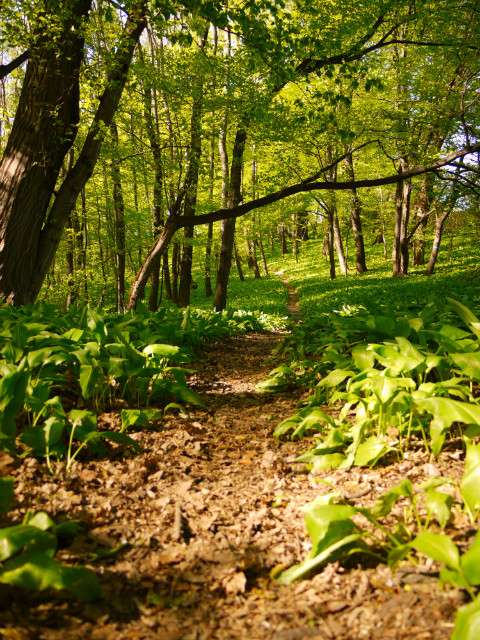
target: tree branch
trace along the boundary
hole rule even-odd
[[[255,209],[264,207],[299,193],[321,190],[343,190],[364,188],[395,184],[400,181],[415,177],[438,169],[451,163],[455,159],[480,150],[480,142],[470,147],[465,147],[450,154],[430,164],[413,168],[401,173],[381,178],[358,180],[347,182],[302,182],[240,205],[231,209],[223,208],[210,213],[194,216],[182,216],[178,223],[180,228],[186,225],[201,225],[226,219],[240,217]]]
[[[29,56],[28,50],[21,54],[16,58],[8,63],[4,65],[0,65],[0,79],[4,78],[8,75],[14,70],[20,66],[27,60]]]

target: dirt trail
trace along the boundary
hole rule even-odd
[[[448,640],[453,614],[462,596],[457,590],[438,592],[436,574],[430,565],[394,575],[383,565],[370,568],[332,564],[312,580],[288,586],[277,585],[269,576],[283,566],[303,560],[310,544],[305,532],[302,507],[327,488],[293,462],[306,443],[276,443],[270,435],[275,424],[292,413],[303,392],[296,390],[274,395],[256,394],[255,385],[277,364],[271,353],[282,336],[256,334],[231,338],[211,346],[191,379],[192,387],[205,399],[206,409],[167,419],[155,428],[132,433],[145,451],[137,457],[115,449],[108,460],[79,462],[70,475],[49,476],[42,464],[28,458],[16,470],[17,509],[11,514],[18,523],[27,508],[44,509],[56,518],[75,517],[86,523],[86,532],[60,553],[66,560],[88,564],[98,572],[104,592],[103,599],[87,605],[62,592],[35,593],[0,585],[0,638],[53,640],[76,639],[118,640],[123,639],[200,640],[259,639],[292,640],[307,638],[343,640],[396,639]],[[376,493],[409,474],[418,482],[432,474],[432,467],[420,452],[417,460],[374,471],[358,469],[325,473],[324,478],[346,494],[363,494],[362,503],[371,505]],[[457,461],[446,456],[437,463],[439,472],[458,476]],[[102,427],[120,423],[118,410],[102,415]]]

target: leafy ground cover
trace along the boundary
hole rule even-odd
[[[358,556],[328,564],[313,579],[286,585],[275,580],[284,569],[302,561],[312,544],[304,525],[305,508],[332,488],[357,508],[373,508],[376,498],[407,477],[415,485],[443,475],[460,481],[464,466],[455,449],[442,452],[434,463],[422,447],[411,452],[411,458],[373,469],[356,467],[305,474],[305,465],[295,462],[305,442],[276,442],[271,430],[305,398],[305,391],[294,387],[274,394],[256,393],[256,386],[278,362],[272,354],[283,338],[277,334],[247,334],[212,343],[189,380],[192,390],[201,397],[206,407],[192,407],[188,414],[168,415],[147,430],[134,425],[130,434],[141,448],[141,453],[114,445],[103,460],[80,456],[67,474],[64,461],[56,463],[53,477],[41,459],[1,457],[1,470],[15,478],[15,502],[7,520],[19,523],[29,511],[47,510],[56,523],[75,518],[85,527],[82,533],[58,546],[57,559],[68,565],[82,564],[96,573],[103,592],[101,599],[86,603],[65,591],[32,592],[17,586],[0,585],[0,617],[4,637],[55,639],[68,638],[253,638],[393,638],[418,637],[446,640],[451,634],[455,612],[466,600],[465,591],[455,587],[437,590],[439,565],[427,559],[392,570],[385,562],[362,562]],[[457,544],[469,539],[472,530],[466,515],[458,513],[455,520]],[[102,428],[121,428],[120,411],[112,407],[97,418]],[[401,517],[403,506],[397,502],[389,518]]]
[[[325,637],[340,640],[351,638],[474,638],[479,603],[475,598],[480,579],[477,532],[479,506],[478,314],[471,280],[456,291],[461,299],[422,299],[414,279],[402,279],[408,296],[346,305],[322,316],[322,300],[306,301],[290,333],[279,333],[286,323],[277,299],[267,316],[259,306],[255,312],[164,311],[153,315],[141,308],[125,317],[76,308],[64,315],[47,306],[20,311],[2,307],[0,408],[3,413],[0,464],[0,631],[5,638],[284,638]],[[289,257],[274,287],[291,314],[298,315],[297,292],[288,279],[298,264]],[[241,290],[251,299],[267,284],[250,278]]]

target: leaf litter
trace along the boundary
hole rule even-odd
[[[107,460],[82,459],[67,473],[60,462],[53,477],[43,463],[29,457],[19,463],[8,456],[0,458],[0,473],[15,476],[16,500],[7,522],[20,522],[28,509],[46,511],[57,521],[74,518],[85,524],[84,532],[57,553],[60,560],[93,568],[102,583],[103,597],[95,602],[82,603],[66,592],[35,592],[0,584],[0,634],[1,638],[55,640],[62,638],[195,640],[260,639],[293,640],[304,638],[340,640],[391,639],[446,640],[451,634],[456,609],[466,601],[463,590],[438,588],[438,566],[428,561],[420,565],[404,564],[394,573],[383,563],[329,563],[313,579],[282,586],[273,579],[285,568],[303,560],[311,545],[304,524],[304,506],[333,487],[358,506],[372,507],[376,497],[407,477],[417,484],[439,474],[459,481],[464,468],[457,451],[444,450],[434,463],[422,450],[411,452],[409,459],[370,470],[357,468],[309,473],[295,459],[305,448],[306,442],[277,442],[271,437],[274,426],[293,413],[304,392],[295,388],[276,394],[255,393],[255,387],[277,363],[272,352],[282,338],[279,334],[246,334],[211,344],[188,383],[203,399],[206,406],[160,420],[150,429],[133,429],[129,433],[143,449],[139,455],[113,445]],[[120,408],[99,416],[99,425],[120,429]],[[462,518],[454,524],[460,541],[469,534]]]

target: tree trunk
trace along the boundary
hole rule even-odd
[[[128,72],[135,48],[146,23],[145,16],[132,10],[127,19],[122,34],[122,40],[117,48],[112,69],[107,79],[106,87],[77,161],[62,183],[57,192],[46,221],[42,227],[34,262],[34,270],[24,299],[34,301],[37,296],[49,267],[54,257],[61,238],[66,219],[75,205],[76,200],[82,189],[92,174],[103,143],[106,128],[110,126],[117,108],[128,76]],[[68,94],[62,96],[62,105],[68,102]],[[78,108],[78,92],[72,109]],[[43,146],[46,139],[39,135],[40,142]],[[12,291],[8,297],[13,300],[16,294]],[[1,255],[2,248],[0,244],[0,265],[3,261]],[[22,226],[26,223],[22,210]],[[0,295],[2,295],[2,286],[0,281]],[[62,50],[62,57],[66,53]]]
[[[0,298],[16,305],[24,304],[36,298],[31,291],[32,280],[38,268],[37,252],[46,215],[63,161],[76,136],[79,120],[79,74],[83,56],[84,38],[80,24],[87,19],[92,0],[69,1],[56,20],[53,12],[47,13],[47,19],[56,21],[57,35],[48,34],[40,27],[34,37],[36,41],[29,54],[29,59],[14,121],[0,166]],[[52,256],[43,272],[42,283],[54,256]],[[63,223],[67,220],[70,209],[64,216]]]
[[[238,250],[238,247],[236,242],[234,242],[234,253],[235,261],[240,280],[244,282],[245,278],[243,274],[242,264],[242,260],[240,254]]]
[[[114,219],[115,223],[115,243],[116,265],[116,308],[118,313],[124,312],[125,308],[125,264],[126,260],[125,231],[125,212],[120,170],[118,163],[114,160],[111,167],[111,172],[113,188]],[[112,123],[110,128],[112,133],[112,137],[115,154],[113,155],[118,155],[118,130],[116,124]]]
[[[191,119],[191,136],[190,141],[188,167],[185,181],[187,185],[184,207],[184,215],[194,217],[196,208],[202,137],[201,132],[203,101],[203,79],[201,75],[197,82],[192,108]],[[180,279],[178,303],[178,307],[187,307],[190,303],[190,296],[192,281],[193,247],[192,242],[194,235],[194,225],[189,225],[184,227],[184,239],[180,269]],[[208,32],[208,27],[205,34],[198,39],[198,49],[203,52],[207,40]]]
[[[410,209],[411,193],[412,187],[410,182],[406,181],[405,180],[403,188],[402,216],[401,225],[400,243],[401,249],[401,275],[404,276],[408,275],[409,257],[409,246],[408,227],[410,215]]]
[[[334,239],[335,247],[339,261],[341,271],[343,275],[347,276],[348,266],[346,261],[343,242],[337,211],[336,202],[334,205],[333,219]]]
[[[393,273],[393,277],[397,277],[401,275],[401,233],[403,209],[403,181],[399,181],[396,186],[395,203],[395,213],[394,234],[392,254]],[[402,174],[404,166],[404,159],[400,158],[398,166],[398,174]]]
[[[433,274],[439,251],[442,237],[443,229],[445,223],[452,209],[448,208],[442,215],[436,217],[435,237],[434,238],[432,250],[426,270],[425,275],[429,276]]]
[[[355,246],[356,264],[356,273],[360,274],[367,271],[365,251],[364,241],[361,216],[361,202],[357,192],[356,188],[350,189],[350,214]],[[352,153],[348,153],[345,159],[345,175],[347,180],[353,182],[355,178]]]
[[[218,311],[223,311],[226,307],[228,283],[230,273],[235,233],[235,228],[236,218],[231,218],[222,221],[220,255],[217,276],[214,300],[214,308]],[[240,203],[241,199],[242,172],[243,156],[246,139],[246,128],[240,127],[236,134],[232,156],[232,163],[230,171],[230,181],[227,199],[227,209],[232,209]]]

